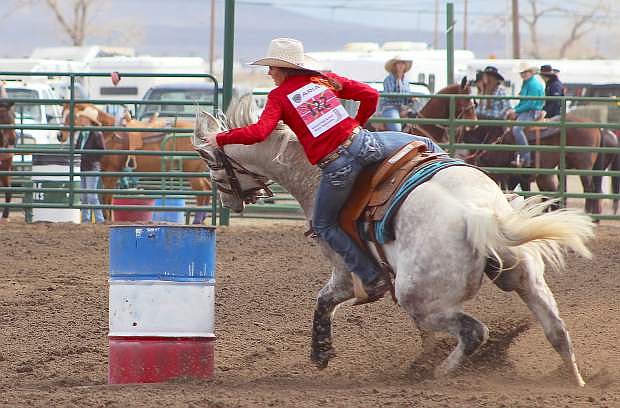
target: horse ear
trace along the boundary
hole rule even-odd
[[[463,90],[465,90],[467,86],[467,78],[465,75],[462,79],[461,83],[460,84],[460,88]]]

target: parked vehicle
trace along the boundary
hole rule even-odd
[[[114,71],[122,73],[134,73],[167,74],[171,73],[186,74],[207,74],[207,64],[203,58],[195,57],[159,57],[141,56],[139,57],[114,57],[96,58],[89,62],[87,69],[92,73],[104,73],[108,74]],[[149,88],[161,84],[177,83],[181,81],[188,83],[205,83],[209,81],[199,77],[192,78],[164,77],[122,77],[121,81],[116,86],[111,83],[109,76],[87,77],[83,81],[91,98],[98,99],[111,99],[122,100],[143,98]]]
[[[15,104],[14,109],[16,117],[15,124],[57,125],[61,123],[61,109],[59,105],[43,104],[35,102],[41,99],[57,99],[58,97],[47,83],[42,82],[8,81],[5,87],[9,98],[17,98],[32,99],[33,103],[24,103],[20,102]],[[18,143],[54,144],[58,144],[57,135],[57,130],[19,130],[18,128],[17,132]]]
[[[196,83],[174,83],[157,85],[150,88],[144,96],[143,100],[148,101],[183,101],[188,103],[186,105],[156,104],[141,104],[137,110],[136,117],[140,120],[150,117],[153,113],[158,113],[160,117],[166,117],[171,118],[180,117],[194,117],[198,109],[211,110],[211,106],[207,106],[203,105],[199,108],[198,102],[208,102],[213,105],[215,91],[213,82],[200,82]],[[233,88],[233,98],[249,91],[239,88]],[[218,106],[221,110],[222,104],[222,94],[221,89],[218,93]]]

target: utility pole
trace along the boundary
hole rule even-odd
[[[436,49],[439,47],[439,0],[435,0],[435,12],[434,31],[433,44],[433,48]]]
[[[464,0],[464,16],[463,25],[464,23],[463,32],[463,49],[467,51],[468,45],[468,0]]]
[[[210,68],[209,73],[213,75],[214,73],[215,46],[215,35],[216,31],[215,26],[215,0],[211,0],[211,16],[210,14],[211,19],[210,42],[210,53],[209,66]]]
[[[513,59],[520,59],[520,44],[519,21],[518,0],[512,0],[512,26],[513,36],[512,40],[513,46]]]

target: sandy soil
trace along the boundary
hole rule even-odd
[[[620,295],[620,226],[609,223],[598,228],[596,240],[591,243],[596,257],[591,261],[570,257],[566,273],[547,275],[574,341],[578,361],[588,385],[576,390],[559,370],[560,359],[546,341],[540,327],[515,294],[505,294],[487,282],[476,300],[467,305],[469,310],[488,324],[492,334],[489,342],[471,364],[452,377],[438,380],[430,377],[429,370],[436,361],[420,360],[421,341],[411,320],[388,300],[359,307],[343,307],[337,313],[335,323],[335,344],[339,354],[325,371],[317,371],[309,362],[309,332],[315,295],[328,276],[328,270],[315,245],[302,236],[303,226],[300,222],[234,221],[234,226],[218,230],[217,342],[216,375],[212,381],[181,380],[163,384],[107,386],[107,226],[26,225],[19,221],[0,228],[0,406],[150,407],[155,406],[201,407],[310,406],[341,407],[402,406],[421,407],[620,407]],[[435,360],[445,357],[451,342],[444,340]]]

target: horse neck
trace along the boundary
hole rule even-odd
[[[317,169],[309,163],[301,146],[297,141],[288,141],[286,148],[277,160],[273,160],[279,152],[280,142],[272,135],[267,141],[256,144],[251,147],[236,145],[227,146],[226,153],[252,171],[265,176],[281,185],[292,195],[302,208],[307,218],[312,214],[314,192],[318,185],[320,175]]]

